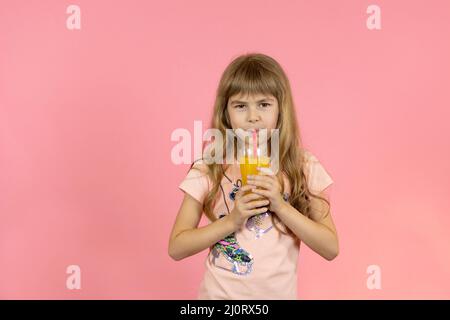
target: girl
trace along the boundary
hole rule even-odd
[[[203,158],[194,162],[179,187],[185,194],[170,237],[168,254],[177,261],[209,248],[209,253],[205,262],[206,271],[199,289],[198,299],[297,299],[297,265],[300,243],[302,242],[327,260],[332,260],[339,254],[337,233],[331,216],[329,197],[325,190],[333,181],[316,157],[302,147],[289,81],[281,66],[271,57],[261,54],[247,54],[238,57],[228,66],[221,77],[215,102],[211,128],[216,128],[226,137],[226,129],[238,130],[265,129],[270,133],[274,128],[279,130],[279,169],[276,175],[265,172],[248,177],[247,185],[243,186],[238,162],[230,163],[225,160],[220,163],[208,161]],[[203,211],[211,223],[206,226],[197,228]],[[224,139],[223,150],[228,150],[229,139]],[[269,144],[268,150],[272,164],[274,157]],[[238,146],[237,140],[240,136],[235,134],[234,146]],[[273,137],[269,133],[266,143]],[[241,147],[248,147],[245,140]]]

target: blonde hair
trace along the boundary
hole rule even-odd
[[[289,200],[290,204],[305,216],[309,217],[311,212],[310,201],[312,197],[321,199],[328,204],[327,215],[331,206],[328,200],[310,192],[304,171],[306,156],[301,142],[289,80],[279,63],[269,56],[259,53],[249,53],[237,57],[229,64],[223,73],[218,86],[210,128],[219,129],[223,136],[226,137],[226,129],[232,129],[227,110],[228,99],[235,94],[270,94],[277,98],[279,106],[279,115],[276,128],[279,129],[279,171],[277,175],[284,193],[284,185],[282,175],[284,174],[290,183],[291,189]],[[224,160],[222,164],[214,163],[204,165],[208,168],[205,173],[209,176],[212,186],[204,201],[203,210],[206,216],[212,221],[219,219],[213,215],[213,211],[219,191],[221,181],[229,165]],[[275,215],[271,215],[273,226],[283,233],[290,235],[299,240],[288,227],[285,233],[278,228],[274,220],[279,218]],[[226,157],[225,151],[230,140],[223,141],[223,156]],[[195,162],[191,164],[191,169]]]

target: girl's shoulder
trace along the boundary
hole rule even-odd
[[[191,166],[191,169],[194,169],[206,174],[209,172],[209,168],[204,159],[200,158],[201,159],[194,160]]]
[[[304,164],[307,165],[311,164],[313,162],[317,162],[318,160],[316,156],[310,151],[306,149],[303,149],[304,154],[303,161],[304,159]]]
[[[188,173],[188,176],[199,178],[208,181],[208,185],[212,185],[211,177],[210,172],[210,168],[207,163],[203,158],[199,158],[201,159],[194,160]]]
[[[320,192],[333,182],[333,180],[331,176],[322,164],[320,160],[311,152],[308,150],[304,149],[304,164],[303,168],[309,188],[315,192]]]

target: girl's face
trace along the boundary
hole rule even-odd
[[[262,94],[258,94],[245,97],[240,95],[235,95],[230,97],[227,104],[227,110],[231,124],[233,130],[242,129],[245,131],[253,129],[267,129],[267,138],[271,136],[272,129],[276,129],[279,112],[278,100],[272,95]],[[240,139],[239,133],[235,131]]]

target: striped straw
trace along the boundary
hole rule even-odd
[[[257,157],[257,136],[256,129],[254,129],[252,133],[253,133],[253,156],[256,157]]]

